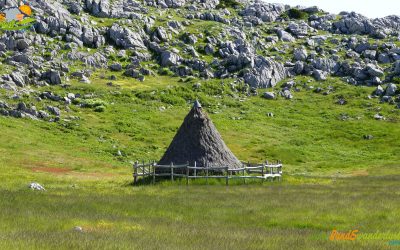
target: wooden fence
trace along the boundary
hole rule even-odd
[[[156,177],[169,177],[172,182],[176,178],[185,178],[187,186],[190,179],[206,179],[207,185],[209,179],[225,179],[226,185],[228,185],[230,179],[243,179],[244,183],[246,183],[246,179],[260,179],[263,181],[270,179],[272,181],[275,179],[282,180],[282,164],[279,160],[274,164],[267,161],[265,163],[253,165],[244,163],[242,168],[216,167],[196,167],[196,161],[193,167],[188,164],[175,165],[172,163],[169,165],[159,165],[155,162],[151,162],[146,164],[143,161],[141,165],[137,160],[133,166],[133,172],[134,184],[137,184],[140,178],[144,185],[146,178],[150,179],[154,185],[156,181]]]

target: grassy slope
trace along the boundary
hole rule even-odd
[[[315,86],[335,86],[335,92],[327,96],[302,89],[291,101],[280,99],[271,101],[256,97],[249,98],[231,91],[227,79],[223,87],[219,81],[202,82],[201,91],[195,91],[192,86],[196,81],[184,83],[177,78],[147,78],[145,83],[119,77],[115,83],[123,87],[105,87],[106,80],[94,78],[91,85],[74,84],[67,89],[52,86],[52,91],[61,95],[68,92],[85,94],[92,93],[107,103],[106,112],[99,113],[71,105],[69,114],[63,109],[64,119],[69,115],[80,116],[80,120],[55,123],[0,117],[0,168],[1,172],[0,205],[0,249],[27,249],[80,248],[125,249],[140,248],[245,249],[286,248],[300,246],[305,249],[330,249],[371,247],[375,249],[387,247],[387,239],[378,241],[331,242],[326,239],[333,228],[342,231],[357,229],[364,233],[385,232],[398,232],[399,165],[399,110],[394,110],[393,106],[365,98],[374,88],[349,86],[335,79],[322,83],[310,83]],[[190,107],[188,101],[197,97],[201,100],[229,147],[240,159],[254,161],[281,159],[285,165],[285,178],[283,183],[229,187],[193,185],[187,189],[183,186],[165,183],[155,187],[132,187],[129,161],[140,159],[158,159],[165,150]],[[44,185],[49,191],[42,193],[32,192],[25,187],[32,180]],[[379,111],[387,117],[387,121],[376,121],[371,117]],[[334,103],[340,95],[349,101],[344,107]],[[73,226],[82,226],[86,233],[80,234],[72,231]],[[344,112],[351,118],[346,121],[338,119]],[[363,140],[365,134],[373,134],[374,140]],[[340,178],[334,181],[335,176],[364,176]],[[35,103],[32,98],[25,97],[24,101]],[[118,150],[122,150],[123,156],[115,156]],[[36,103],[39,108],[50,103]],[[267,117],[268,112],[274,113],[274,117]],[[299,83],[308,79],[298,78]]]
[[[79,116],[80,120],[49,123],[0,117],[1,135],[0,149],[2,153],[1,165],[25,169],[36,166],[68,168],[72,170],[110,172],[110,171],[127,172],[130,161],[159,159],[167,147],[190,107],[188,103],[196,97],[200,98],[227,144],[238,157],[245,161],[257,162],[280,159],[286,166],[285,171],[293,174],[330,175],[339,172],[349,173],[354,170],[376,168],[394,168],[399,159],[400,112],[391,105],[379,103],[376,99],[369,100],[365,97],[372,92],[373,88],[362,87],[354,88],[334,79],[324,83],[310,83],[315,86],[333,86],[335,91],[327,96],[303,89],[300,93],[296,91],[294,100],[266,100],[259,97],[247,97],[231,91],[227,80],[222,87],[219,81],[203,82],[200,92],[195,92],[192,87],[192,83],[173,83],[174,87],[163,84],[151,87],[153,79],[149,79],[149,84],[144,88],[137,86],[136,81],[120,80],[124,88],[106,87],[101,82],[93,85],[74,85],[68,89],[53,88],[54,92],[62,95],[68,92],[93,93],[108,104],[105,112],[98,113],[72,105],[69,112],[64,111],[64,118],[70,115]],[[388,120],[382,121],[375,121],[372,116],[378,112],[382,113]],[[349,102],[343,106],[335,104],[338,97],[343,97]],[[373,140],[364,140],[363,135],[374,135]],[[339,118],[345,113],[350,119],[343,121]],[[123,157],[115,156],[118,150],[122,151]],[[159,81],[167,83],[166,78],[160,78]],[[299,84],[307,79],[299,78]],[[26,98],[27,103],[35,101]],[[274,117],[266,116],[272,112]]]

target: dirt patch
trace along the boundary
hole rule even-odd
[[[351,176],[368,176],[369,174],[367,170],[355,170],[357,171],[353,171],[351,174]]]
[[[107,177],[116,176],[116,174],[111,173],[107,173],[91,172],[73,172],[69,174],[80,177]]]
[[[30,169],[34,172],[39,172],[50,173],[58,175],[67,175],[76,177],[81,178],[91,178],[108,177],[112,177],[117,175],[118,174],[108,173],[88,172],[77,172],[70,169],[64,168],[60,168],[42,167],[34,167]]]
[[[34,172],[45,172],[49,173],[62,174],[67,173],[72,171],[72,170],[64,168],[45,167],[34,167],[30,169]]]

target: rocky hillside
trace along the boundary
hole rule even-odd
[[[377,97],[381,101],[400,107],[398,84],[400,80],[400,17],[396,16],[374,19],[369,19],[359,14],[343,12],[337,15],[327,13],[317,7],[297,8],[279,4],[229,0],[126,0],[33,0],[29,2],[37,21],[29,31],[2,31],[0,42],[1,72],[0,89],[4,89],[0,102],[0,114],[7,116],[24,117],[54,121],[58,120],[63,109],[68,109],[68,105],[76,105],[93,108],[100,112],[104,110],[103,102],[74,92],[63,96],[51,93],[49,85],[68,86],[77,82],[90,84],[97,72],[102,72],[99,77],[110,86],[120,78],[130,78],[132,82],[142,82],[152,76],[163,76],[193,79],[232,79],[232,85],[242,84],[247,94],[257,94],[258,89],[276,86],[280,81],[300,75],[311,76],[318,81],[325,81],[329,76],[338,77],[349,84],[357,86],[364,85],[377,87],[369,98]],[[295,81],[288,81],[277,91],[264,93],[265,98],[292,98],[299,89]],[[46,98],[53,103],[38,110],[35,105],[16,101],[27,95],[38,102]],[[9,0],[0,2],[0,7],[16,6],[18,1]],[[329,89],[315,89],[323,92],[329,95]]]

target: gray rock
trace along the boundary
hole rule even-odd
[[[161,53],[161,66],[165,67],[172,66],[176,66],[180,64],[180,60],[181,60],[180,56],[173,52],[167,51],[165,51]]]
[[[377,52],[374,50],[367,50],[363,52],[364,57],[367,58],[372,59],[370,60],[375,60],[376,58]]]
[[[374,93],[374,95],[378,96],[382,96],[384,93],[385,92],[381,85],[378,85],[375,90]]]
[[[294,42],[296,39],[289,33],[283,30],[278,30],[277,33],[278,36],[281,41],[288,42]]]
[[[47,110],[52,114],[56,116],[60,116],[61,113],[59,108],[52,106],[47,106]]]
[[[286,78],[289,73],[284,66],[280,63],[276,61],[269,58],[265,58],[261,56],[254,59],[254,67],[251,68],[249,72],[244,75],[244,81],[252,87],[259,88],[264,88],[273,87],[280,81]]]
[[[39,183],[33,182],[29,184],[28,187],[33,190],[41,191],[45,191],[45,188],[41,185]]]
[[[379,120],[384,120],[385,118],[383,115],[379,114],[375,114],[374,117],[374,119]]]
[[[42,74],[41,78],[44,80],[45,80],[50,84],[54,85],[58,85],[62,83],[61,76],[60,77],[60,72],[55,70],[50,70]]]
[[[268,99],[275,99],[276,97],[274,92],[266,92],[264,93],[263,94],[263,98]]]
[[[391,83],[389,83],[386,89],[385,94],[388,96],[394,96],[397,90],[397,86],[395,84]]]
[[[380,53],[382,54],[379,54],[378,58],[378,62],[380,63],[387,64],[385,63],[389,63],[391,62],[390,57],[389,55],[385,53]]]
[[[45,119],[49,118],[50,116],[48,113],[42,110],[41,109],[38,113],[38,118]]]
[[[204,50],[207,55],[211,55],[214,54],[215,51],[212,45],[211,44],[207,44],[204,48]]]
[[[373,136],[371,135],[365,135],[362,137],[366,140],[372,140],[373,138]]]
[[[21,87],[25,87],[25,78],[21,73],[17,72],[14,72],[10,74],[11,77],[13,81],[17,86]]]
[[[124,75],[134,78],[139,78],[140,76],[140,72],[134,69],[134,68],[131,68],[127,69],[124,73]]]
[[[376,66],[372,64],[368,64],[366,68],[369,74],[372,76],[380,77],[384,75],[384,72]]]
[[[251,17],[259,19],[262,22],[272,22],[276,20],[286,9],[285,5],[281,4],[275,4],[260,2],[255,2],[255,3],[248,5],[245,9],[240,12],[240,16],[241,15],[245,17]]]
[[[122,69],[122,65],[119,63],[114,63],[110,65],[109,68],[113,71],[121,71]]]
[[[82,8],[79,4],[75,2],[71,2],[69,7],[68,10],[73,14],[79,15],[82,10]]]
[[[84,232],[82,227],[78,226],[76,226],[72,229],[77,232],[82,233]]]
[[[320,70],[314,70],[313,73],[314,78],[318,81],[323,81],[327,79],[328,72],[327,72]]]
[[[305,65],[305,63],[301,61],[297,61],[295,64],[294,68],[293,69],[294,73],[297,75],[301,74],[303,72]]]
[[[9,110],[8,113],[9,111],[9,115],[15,118],[21,118],[25,117],[24,113],[20,111],[16,110]]]
[[[139,32],[134,32],[130,29],[122,27],[118,24],[114,23],[110,29],[108,31],[108,36],[110,40],[114,42],[117,46],[127,49],[127,48],[131,48],[146,49],[146,47],[141,37]]]
[[[17,39],[16,46],[18,50],[24,50],[29,48],[30,43],[31,42],[26,39],[19,39],[18,41]]]
[[[166,31],[164,28],[160,26],[161,27],[157,27],[156,32],[157,35],[160,40],[164,42],[168,41],[172,38],[171,37]]]
[[[105,18],[110,16],[110,4],[108,0],[87,0],[85,1],[86,7],[86,9],[92,14],[96,16]]]
[[[18,53],[6,59],[6,62],[10,63],[11,62],[15,62],[24,64],[29,65],[33,65],[34,63],[32,59],[31,59],[29,55],[25,54],[22,54]]]
[[[91,82],[89,78],[87,76],[83,75],[80,80],[80,82],[88,84],[92,83]]]
[[[291,94],[290,90],[287,89],[282,92],[282,96],[286,99],[292,99],[293,97],[292,92]]]
[[[301,22],[293,22],[289,23],[288,30],[289,30],[291,34],[295,35],[297,37],[302,37],[306,36],[309,32],[309,31],[313,30],[312,28],[308,26],[308,24],[303,21],[299,21]]]
[[[298,61],[306,61],[308,55],[306,50],[303,48],[298,48],[294,50],[293,55],[295,60]]]

